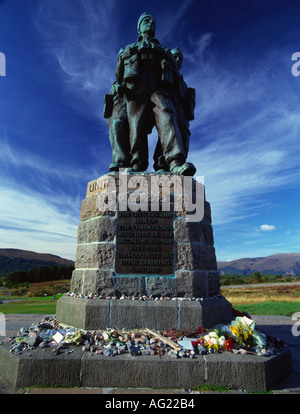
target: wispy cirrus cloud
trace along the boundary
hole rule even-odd
[[[263,206],[269,192],[283,190],[288,187],[296,187],[299,182],[299,152],[300,114],[297,103],[298,95],[293,86],[294,79],[290,74],[289,62],[284,62],[285,53],[284,49],[279,50],[267,49],[263,62],[254,59],[245,66],[246,54],[235,55],[231,54],[220,64],[214,56],[211,50],[214,37],[214,33],[207,33],[200,36],[187,55],[187,74],[185,78],[188,85],[195,88],[197,92],[197,102],[195,120],[191,122],[191,140],[189,160],[195,163],[198,175],[204,175],[208,199],[214,204],[214,224],[224,224],[259,213],[258,205]],[[272,72],[274,67],[278,68],[276,75]]]
[[[113,81],[118,49],[118,31],[115,24],[117,1],[72,0],[71,8],[69,0],[49,0],[45,2],[40,2],[33,15],[33,20],[43,48],[52,61],[53,67],[60,71],[63,78],[65,89],[72,99],[67,101],[81,111],[88,112],[93,116],[99,118],[99,106],[102,106],[102,99],[100,102],[98,97],[103,97],[104,93],[108,93]]]
[[[300,120],[298,108],[298,93],[294,89],[290,66],[290,56],[287,56],[284,43],[275,46],[273,41],[266,47],[260,59],[256,57],[260,40],[253,32],[254,44],[236,47],[219,57],[215,42],[221,39],[219,34],[212,31],[203,33],[199,30],[199,34],[183,45],[184,59],[182,72],[188,85],[197,89],[197,102],[195,120],[191,122],[191,140],[189,160],[195,163],[198,175],[204,175],[207,197],[213,206],[214,225],[223,225],[258,214],[265,205],[274,202],[268,198],[268,193],[297,185],[299,181],[299,144]],[[65,87],[74,99],[72,104],[84,111],[99,116],[100,97],[107,93],[113,81],[117,51],[127,43],[120,38],[120,21],[116,22],[115,14],[117,2],[74,1],[71,9],[68,0],[59,1],[50,0],[40,4],[35,19],[47,51],[56,63],[63,76]],[[159,18],[164,24],[158,26],[159,41],[173,47],[174,32],[185,15],[186,10],[192,2],[185,2],[172,13],[167,13],[162,9]],[[149,138],[151,157],[157,141],[157,134],[155,130]]]
[[[16,173],[20,170],[25,182],[25,177],[32,177],[38,180],[39,184],[36,188],[40,188],[43,193],[63,191],[53,187],[55,182],[60,182],[60,185],[72,182],[73,194],[76,196],[80,190],[79,186],[82,182],[89,181],[91,176],[96,176],[98,173],[96,163],[90,164],[89,169],[75,165],[71,168],[63,163],[56,163],[41,156],[32,149],[27,151],[25,150],[20,151],[17,146],[6,138],[0,144],[0,170],[2,177],[17,177]]]
[[[40,252],[49,252],[49,246],[51,246],[51,253],[64,257],[74,259],[75,255],[76,238],[78,223],[78,216],[73,213],[76,207],[77,213],[79,205],[74,206],[74,200],[68,200],[68,196],[63,199],[59,197],[55,200],[32,190],[22,188],[14,183],[13,187],[1,184],[0,189],[0,197],[1,211],[0,228],[1,248],[11,248],[11,247],[30,250],[34,250]],[[65,207],[69,203],[69,210]]]
[[[185,0],[184,2],[180,1],[174,1],[174,7],[171,11],[168,4],[161,3],[160,8],[159,16],[157,17],[155,13],[153,17],[156,18],[156,35],[161,43],[165,46],[171,49],[179,45],[173,43],[174,33],[185,23],[186,17],[186,13],[188,9],[194,2],[194,0]],[[146,11],[152,14],[151,5]]]
[[[82,178],[86,177],[86,181],[88,181],[87,171],[67,168],[62,165],[55,165],[31,152],[21,152],[14,146],[9,145],[6,141],[0,143],[0,172],[2,180],[0,186],[0,203],[1,207],[0,230],[1,247],[12,247],[43,252],[49,252],[49,245],[53,254],[72,259],[75,257],[76,236],[79,218],[81,200],[84,190],[80,185]],[[68,188],[71,184],[72,192]]]

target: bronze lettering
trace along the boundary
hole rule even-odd
[[[174,274],[174,239],[173,216],[173,211],[164,212],[142,211],[118,211],[118,224],[116,242],[115,269],[117,274],[134,274],[141,275],[145,274],[162,275],[170,275]]]

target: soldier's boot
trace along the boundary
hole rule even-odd
[[[180,174],[186,176],[193,176],[196,172],[196,168],[191,162],[181,163],[175,160],[173,160],[170,164],[170,172],[173,174]]]

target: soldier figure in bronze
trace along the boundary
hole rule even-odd
[[[112,163],[109,169],[110,172],[117,171],[121,168],[125,168],[129,167],[131,162],[129,140],[129,129],[126,105],[124,93],[124,87],[116,81],[113,84],[111,88],[110,94],[105,95],[104,113],[104,117],[108,119],[109,134],[112,150]]]
[[[180,81],[178,86],[172,96],[172,100],[176,109],[178,126],[181,134],[184,147],[187,157],[189,150],[190,133],[189,126],[189,121],[194,119],[195,99],[195,89],[187,87],[182,75],[180,75]],[[154,154],[154,170],[160,173],[170,171],[162,153],[161,142],[159,137]],[[180,71],[183,60],[183,55],[180,48],[176,47],[171,52],[176,63],[178,71]]]
[[[186,145],[181,134],[177,119],[177,113],[172,98],[180,87],[181,79],[176,63],[170,50],[161,45],[155,37],[155,20],[149,13],[143,13],[139,18],[137,27],[139,35],[137,42],[127,46],[119,51],[116,72],[116,80],[118,85],[122,85],[124,92],[122,104],[122,117],[117,109],[114,117],[115,106],[112,104],[112,114],[108,124],[112,126],[119,124],[121,129],[110,127],[110,135],[113,151],[122,153],[124,148],[126,153],[125,157],[113,153],[113,163],[110,167],[112,171],[120,166],[125,166],[130,162],[130,172],[141,172],[146,170],[148,166],[148,135],[155,124],[158,133],[162,155],[168,169],[171,173],[187,175],[194,175],[196,169],[193,164],[186,162],[187,154]],[[127,128],[128,121],[129,134],[125,140]]]

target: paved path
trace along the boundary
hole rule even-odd
[[[290,375],[278,388],[278,390],[284,391],[296,392],[300,393],[300,326],[293,326],[297,321],[285,316],[260,316],[250,315],[255,320],[257,329],[276,338],[282,339],[289,347],[292,353],[293,367],[293,371]],[[295,332],[298,336],[293,336],[292,327]],[[300,323],[300,318],[298,320]]]
[[[300,282],[282,282],[280,283],[267,283],[251,284],[233,285],[221,285],[221,290],[226,289],[245,288],[266,287],[273,286],[289,286],[300,285]]]
[[[297,321],[285,316],[252,316],[256,323],[256,327],[263,332],[277,338],[283,339],[290,349],[292,353],[293,363],[293,371],[285,381],[277,386],[273,393],[300,393],[300,319],[299,317],[299,326],[294,325]],[[0,378],[0,394],[93,394],[167,394],[191,394],[190,390],[177,389],[171,390],[135,389],[122,389],[114,388],[110,389],[92,388],[39,388],[17,389],[13,388],[6,382]],[[6,331],[7,335],[16,333],[21,327],[25,327],[33,323],[40,321],[46,315],[32,315],[10,314],[6,316]],[[244,392],[237,390],[228,391],[228,393],[240,394],[239,393],[245,394]],[[295,334],[299,334],[298,336],[293,335],[292,328]]]

